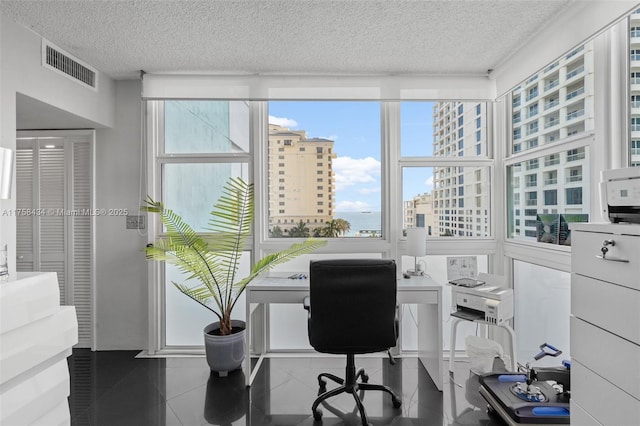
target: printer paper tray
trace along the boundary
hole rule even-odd
[[[482,320],[486,320],[485,319],[484,313],[468,310],[457,310],[456,312],[452,312],[451,315],[452,316],[456,317],[470,321]]]

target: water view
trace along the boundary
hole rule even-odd
[[[374,235],[379,236],[381,235],[381,211],[370,211],[357,212],[350,211],[346,212],[334,212],[334,218],[344,219],[350,223],[350,230],[344,235],[347,237],[354,237],[358,236],[363,237],[369,237]]]

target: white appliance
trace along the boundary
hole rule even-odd
[[[475,288],[452,286],[453,298],[456,311],[451,314],[464,319],[473,320],[480,319],[496,325],[499,325],[513,317],[513,290],[506,288],[488,285],[483,285]]]
[[[629,168],[615,169],[602,171],[600,187],[601,193],[601,205],[604,215],[613,223],[623,222],[640,223],[640,167],[631,167]]]

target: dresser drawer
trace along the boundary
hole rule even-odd
[[[579,362],[632,396],[640,400],[640,362],[640,346],[618,337],[606,331],[592,325],[575,317],[571,317],[570,328],[571,353],[574,360]]]
[[[640,290],[640,263],[638,253],[640,253],[640,237],[636,236],[591,232],[573,232],[572,237],[572,272]],[[597,258],[603,254],[601,250],[604,240],[612,240],[614,245],[607,245],[608,250],[604,258]],[[629,262],[621,262],[616,260],[625,260]]]
[[[571,313],[575,316],[640,345],[640,291],[617,285],[600,281],[573,273],[571,285]]]
[[[584,366],[575,360],[572,364],[571,378],[572,400],[582,407],[586,407],[588,411],[595,420],[603,425],[628,426],[637,426],[640,418],[640,401],[623,391]],[[572,417],[571,423],[575,425]]]

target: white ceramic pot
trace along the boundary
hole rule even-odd
[[[240,320],[231,320],[232,328],[241,328],[241,331],[224,336],[211,334],[212,331],[220,328],[219,322],[215,322],[208,325],[204,328],[205,351],[208,364],[211,370],[218,373],[220,377],[227,376],[228,372],[241,368],[245,355],[244,351],[245,335],[245,322]]]

